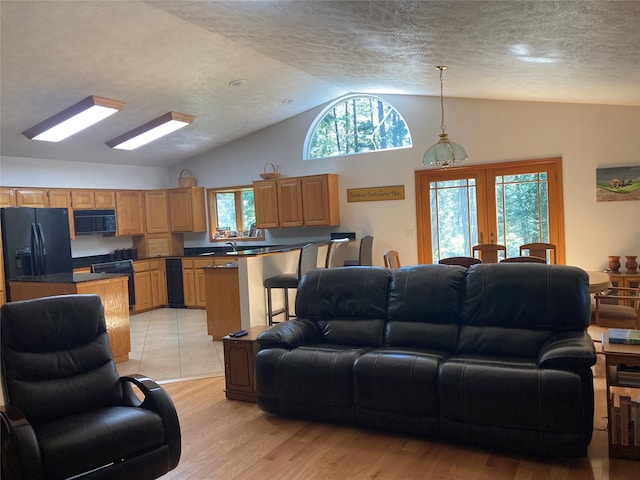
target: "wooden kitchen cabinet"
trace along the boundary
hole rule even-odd
[[[203,267],[229,262],[227,257],[216,257],[212,256],[204,258],[192,258],[186,257],[182,259],[183,279],[183,284],[184,302],[187,307],[193,307],[202,308],[206,307],[206,298],[205,277]]]
[[[256,224],[256,228],[275,228],[279,227],[278,209],[277,180],[253,181]]]
[[[96,209],[115,209],[116,207],[115,191],[103,190],[94,190],[94,203]]]
[[[118,191],[116,194],[116,210],[117,232],[117,236],[130,235],[140,235],[144,234],[144,196],[142,191]]]
[[[56,189],[48,191],[49,203],[50,208],[68,208],[68,216],[70,236],[71,240],[75,239],[75,231],[72,205],[71,190]]]
[[[72,205],[74,209],[95,209],[95,199],[93,190],[73,190],[71,193],[71,197]]]
[[[150,270],[152,262],[144,260],[142,261],[133,261],[134,277],[135,301],[134,311],[138,312],[150,309],[153,307],[152,298],[152,286]]]
[[[170,228],[172,232],[207,232],[205,201],[205,191],[204,187],[192,187],[188,188],[168,189],[169,201],[169,206]]]
[[[151,292],[151,302],[153,308],[163,306],[168,304],[167,293],[166,270],[166,264],[164,258],[163,259],[151,260],[149,274],[150,272]]]
[[[15,189],[16,206],[23,206],[35,208],[45,208],[49,207],[48,191],[43,189]]]
[[[0,207],[7,207],[16,206],[15,189],[12,188],[0,187]]]
[[[134,274],[135,298],[135,312],[143,311],[162,306],[167,305],[166,267],[164,258],[160,259],[142,260],[137,260],[133,262]]]
[[[295,177],[291,178],[277,179],[277,198],[278,220],[280,227],[298,227],[304,225],[303,216],[302,189],[301,188],[302,183],[300,177]]]
[[[6,299],[5,284],[3,253],[2,241],[2,237],[1,224],[0,227],[0,306],[6,303]]]
[[[184,256],[184,241],[183,234],[179,233],[148,233],[148,234],[133,237],[133,247],[137,249],[139,258],[147,258],[173,256]]]
[[[49,203],[49,208],[71,208],[71,190],[56,189],[48,191]],[[69,213],[71,214],[71,210]]]
[[[304,224],[306,226],[336,226],[340,224],[338,182],[338,174],[325,174],[301,177],[302,201]]]
[[[340,224],[338,181],[338,174],[321,174],[315,175],[253,182],[256,219],[256,227],[261,228],[293,227],[306,226],[336,226]]]
[[[153,190],[144,192],[144,200],[146,217],[145,224],[146,233],[169,233],[168,200],[167,190]]]

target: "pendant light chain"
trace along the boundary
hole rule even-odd
[[[442,66],[438,66],[440,67],[436,67],[440,70],[440,79],[441,101],[441,129],[443,134],[445,133],[446,125],[445,126],[444,105],[443,84],[443,71],[446,67]]]

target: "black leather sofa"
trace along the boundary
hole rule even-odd
[[[303,277],[297,289],[296,319],[281,323],[260,334],[256,365],[257,404],[265,411],[289,416],[378,428],[420,435],[435,436],[543,456],[585,456],[592,434],[594,405],[592,369],[597,359],[592,341],[585,330],[589,323],[590,303],[587,274],[579,268],[555,265],[505,263],[475,265],[470,268],[444,265],[420,265],[392,271],[378,267],[355,267],[312,270]]]

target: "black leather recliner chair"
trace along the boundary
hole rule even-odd
[[[2,477],[8,479],[60,479],[76,476],[85,479],[150,479],[159,477],[177,466],[181,453],[181,433],[176,410],[168,394],[152,380],[140,375],[120,377],[114,363],[109,345],[101,300],[98,295],[65,295],[10,303],[2,306],[0,320],[0,353],[5,406],[1,408],[2,430]],[[140,400],[131,385],[137,386],[144,398]]]

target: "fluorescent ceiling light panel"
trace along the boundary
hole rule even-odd
[[[195,117],[187,114],[173,112],[169,112],[161,116],[116,138],[105,143],[112,148],[127,150],[132,150],[137,148],[186,126],[190,124],[194,121]]]
[[[58,142],[116,113],[124,107],[125,103],[120,101],[97,96],[90,96],[75,104],[63,111],[51,117],[22,133],[29,139],[53,142]]]

